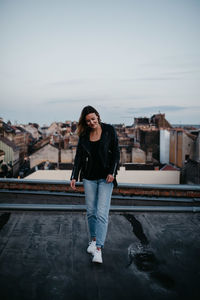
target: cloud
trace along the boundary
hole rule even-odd
[[[180,80],[180,78],[172,76],[162,76],[158,77],[147,77],[134,79],[137,81],[163,81],[176,80]]]
[[[83,99],[77,99],[79,98],[75,99],[67,99],[63,98],[65,99],[50,99],[45,101],[44,103],[48,105],[49,103],[49,105],[58,104],[67,104],[78,103],[83,101]]]
[[[200,72],[199,70],[187,70],[183,71],[179,70],[181,71],[176,71],[168,72],[155,76],[141,77],[129,78],[125,79],[121,79],[121,82],[126,82],[143,81],[160,81],[181,80],[185,77],[189,75],[191,75],[196,74]]]
[[[121,96],[118,97],[106,95],[93,95],[95,96],[89,95],[84,95],[86,96],[79,97],[65,98],[54,98],[46,99],[44,102],[44,104],[50,105],[59,104],[68,104],[72,105],[74,104],[93,105],[93,104],[101,106],[101,104],[104,105],[104,104],[108,105],[110,103],[111,106],[114,101],[115,104],[115,100],[122,100],[125,98]],[[135,96],[135,100],[139,98]],[[130,99],[133,99],[133,97],[130,97]]]
[[[169,76],[165,76],[161,75],[163,76],[149,77],[139,77],[135,78],[123,79],[119,80],[122,82],[128,82],[126,83],[137,81],[154,81],[169,80],[176,80],[180,79],[177,77]]]
[[[127,114],[140,114],[142,115],[147,114],[162,113],[175,112],[179,112],[183,111],[188,110],[188,107],[180,106],[173,106],[167,105],[169,106],[164,105],[166,106],[150,106],[138,108],[133,108],[131,107],[127,109]],[[195,107],[189,107],[189,109],[200,109],[200,107]]]
[[[87,83],[87,80],[81,79],[71,79],[69,80],[57,81],[49,83],[49,85],[55,86],[59,86],[74,85],[78,85]]]

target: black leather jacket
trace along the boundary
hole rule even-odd
[[[116,177],[119,162],[120,154],[118,144],[118,138],[115,130],[113,126],[101,122],[102,132],[99,149],[99,153],[102,165],[104,169],[108,170],[108,174],[110,174]],[[80,181],[89,173],[92,164],[92,160],[90,151],[90,147],[89,134],[90,132],[89,127],[85,134],[80,136],[78,144],[75,158],[74,165],[71,176],[71,180],[74,179],[77,181],[79,177],[80,172]],[[114,183],[116,184],[116,179]]]

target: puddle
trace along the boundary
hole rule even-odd
[[[175,285],[175,283],[173,279],[171,277],[164,273],[157,271],[155,271],[150,274],[150,275],[154,280],[165,288],[168,289],[173,289]]]
[[[138,270],[143,271],[149,272],[153,270],[157,267],[158,263],[158,262],[153,252],[147,251],[149,252],[137,253],[133,256],[133,261],[135,264]]]
[[[144,272],[148,273],[149,277],[154,281],[161,286],[166,289],[173,289],[175,285],[174,281],[170,276],[163,272],[159,270],[160,263],[153,252],[153,251],[150,250],[149,242],[144,232],[141,224],[133,215],[129,214],[121,214],[131,223],[133,230],[134,235],[139,239],[139,242],[132,243],[129,247],[128,250],[129,264],[128,262],[127,269],[133,263],[134,263],[138,270]]]

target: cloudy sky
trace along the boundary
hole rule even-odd
[[[0,117],[17,123],[37,122],[41,125],[50,123],[54,121],[78,120],[82,108],[89,104],[97,108],[101,115],[102,120],[106,122],[132,124],[134,117],[143,116],[149,117],[158,112],[165,113],[168,121],[172,123],[181,123],[200,124],[200,0],[65,0],[0,0]]]

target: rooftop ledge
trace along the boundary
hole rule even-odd
[[[164,185],[156,184],[142,184],[118,183],[118,186],[114,188],[113,193],[115,195],[128,195],[132,196],[135,195],[139,195],[146,196],[144,195],[161,197],[159,196],[174,197],[191,197],[200,198],[200,185],[174,185],[168,184]],[[70,181],[68,180],[65,181],[55,180],[17,179],[0,178],[0,189],[6,189],[12,191],[21,190],[42,191],[74,193],[84,193],[83,183],[77,181],[77,187],[76,191],[73,191],[70,186]]]

